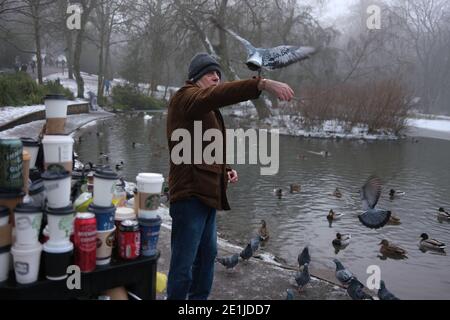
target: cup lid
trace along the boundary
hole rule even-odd
[[[27,204],[18,204],[14,210],[15,213],[19,213],[34,214],[38,214],[42,213],[42,209],[39,207],[34,206]]]
[[[46,213],[52,215],[56,215],[60,216],[65,215],[73,215],[76,213],[72,205],[69,205],[69,206],[61,208],[52,208],[48,207],[46,210]]]
[[[94,177],[103,179],[112,180],[117,180],[118,178],[118,177],[117,173],[113,172],[110,168],[106,167],[104,168],[100,168],[95,170]]]
[[[45,171],[41,176],[42,179],[45,180],[60,180],[65,178],[70,177],[70,173],[62,167],[60,166],[53,166],[50,168],[49,166],[49,170]]]
[[[29,194],[30,196],[35,195],[45,190],[44,184],[42,179],[37,179],[39,180],[36,180],[30,185],[29,190]]]
[[[24,147],[39,147],[39,142],[36,140],[32,138],[26,137],[21,137],[20,140],[21,140]]]
[[[29,253],[38,251],[42,251],[42,245],[38,242],[32,245],[21,245],[17,243],[14,244],[11,249],[11,253],[14,255],[16,253]]]
[[[164,182],[164,178],[162,174],[156,173],[139,173],[137,177],[136,178],[137,181],[144,181],[150,183],[160,183]]]
[[[0,218],[4,217],[9,216],[9,208],[2,206],[0,206]]]
[[[115,216],[115,220],[120,221],[134,219],[137,217],[133,208],[122,207],[118,207],[116,210]]]
[[[74,247],[72,242],[69,241],[60,243],[52,243],[51,240],[48,240],[43,246],[43,250],[48,253],[64,253],[72,251]]]
[[[0,254],[7,253],[9,253],[11,249],[11,245],[7,245],[9,246],[0,247]]]
[[[89,204],[88,209],[89,212],[93,212],[97,213],[99,211],[111,211],[116,210],[116,207],[113,205],[105,207],[96,205],[94,203],[90,203],[92,204]]]
[[[67,100],[65,96],[64,95],[56,94],[49,94],[44,97],[44,100]]]

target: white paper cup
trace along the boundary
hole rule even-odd
[[[97,231],[97,238],[96,261],[96,265],[105,265],[109,264],[111,260],[112,250],[114,246],[115,238],[115,234],[116,228],[114,225],[114,229],[103,231]]]
[[[36,168],[35,167],[35,166],[39,149],[39,142],[31,138],[21,138],[22,143],[23,145],[23,149],[28,152],[31,158],[30,161],[30,169]]]
[[[143,193],[156,194],[160,194],[162,190],[162,186],[164,181],[163,175],[162,174],[152,173],[141,173],[136,177],[138,193],[139,192]]]
[[[46,229],[48,226],[49,245],[52,246],[57,247],[69,242],[70,236],[73,231],[73,225],[75,214],[72,204],[64,208],[55,209],[51,208],[46,209],[48,223]]]
[[[15,273],[16,277],[16,281],[21,284],[28,284],[37,281],[39,272],[42,247],[43,246],[39,243],[31,246],[21,246],[16,244],[11,248],[11,252],[13,256],[14,268]]]
[[[43,216],[41,208],[27,205],[23,204],[16,207],[14,211],[15,223],[15,229],[16,237],[15,241],[18,245],[22,246],[31,245],[36,245],[38,242],[39,233],[42,221],[42,216]]]
[[[68,171],[54,172],[47,171],[41,176],[44,181],[44,185],[46,190],[47,202],[48,207],[53,208],[62,208],[66,207],[70,205],[71,183],[71,176]]]
[[[10,246],[7,247],[1,248],[0,249],[0,282],[6,281],[8,278],[10,263]]]
[[[64,279],[68,277],[67,270],[68,266],[70,265],[74,247],[71,241],[66,241],[68,242],[57,244],[52,244],[48,242],[43,245],[43,254],[45,273],[47,279],[56,281]]]
[[[67,113],[68,101],[64,96],[60,95],[49,95],[45,97],[46,115],[46,119],[59,118],[65,118],[67,117]]]
[[[93,201],[94,205],[104,207],[108,207],[112,205],[113,194],[114,194],[116,182],[118,178],[117,174],[110,170],[106,169],[104,170],[97,170],[94,175],[94,180]]]
[[[63,164],[72,163],[73,149],[74,140],[70,136],[60,135],[45,135],[42,141],[44,153],[45,166],[52,164]]]

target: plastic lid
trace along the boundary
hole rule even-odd
[[[93,203],[91,203],[88,208],[89,213],[90,212],[94,212],[95,210],[96,214],[98,211],[112,211],[116,209],[114,205],[113,205],[106,207],[96,205]]]
[[[9,216],[9,209],[8,207],[0,206],[0,218],[4,217]]]
[[[128,220],[132,220],[136,218],[136,216],[135,212],[133,208],[122,207],[118,207],[116,210],[115,216],[115,220],[119,221]]]
[[[1,247],[0,248],[0,254],[9,253],[11,249],[11,245],[7,245],[9,246]]]
[[[35,195],[44,191],[45,189],[43,182],[44,181],[40,179],[35,181],[30,185],[29,190],[29,194],[30,196]]]
[[[14,210],[15,213],[19,213],[34,214],[38,214],[42,213],[42,209],[39,207],[34,206],[26,204],[18,204]]]
[[[25,137],[20,138],[24,147],[39,147],[39,142],[36,140],[31,138]]]
[[[26,194],[22,191],[17,191],[19,192],[5,193],[1,192],[0,195],[0,199],[6,199],[23,198],[25,195]]]
[[[120,227],[119,226],[120,231],[130,232],[131,231],[138,231],[139,229],[139,225],[138,221],[134,220],[125,220],[121,222]]]
[[[11,251],[12,254],[15,255],[15,253],[23,253],[21,254],[32,253],[38,251],[42,251],[42,246],[38,241],[36,244],[30,245],[21,245],[17,243],[14,244],[14,246],[12,246]]]
[[[72,205],[69,205],[69,206],[61,208],[47,208],[46,211],[47,214],[60,216],[65,215],[73,215],[75,214],[75,210],[74,210]]]
[[[73,138],[67,135],[44,135],[44,137],[42,141],[43,144],[60,143],[64,143],[71,142],[73,145],[74,141]]]
[[[64,95],[56,94],[49,94],[51,95],[46,95],[44,99],[47,100],[67,100],[67,99]]]
[[[44,172],[41,176],[42,179],[45,180],[59,180],[64,179],[70,177],[70,173],[66,170],[57,170],[51,169],[53,170],[48,170]]]
[[[50,241],[52,240],[48,240],[43,246],[43,250],[48,253],[56,253],[54,254],[62,253],[66,253],[72,251],[74,247],[72,242],[68,241],[67,242],[59,243],[55,244]]]
[[[118,179],[118,175],[109,168],[105,167],[107,168],[101,168],[96,170],[94,176],[94,177],[103,179],[112,180],[116,180]]]
[[[162,174],[154,173],[140,173],[136,178],[137,181],[143,181],[151,183],[153,182],[157,183],[164,182],[164,178]]]

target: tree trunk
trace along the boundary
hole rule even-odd
[[[66,44],[67,48],[66,53],[67,62],[68,74],[69,79],[74,79],[73,70],[73,40],[72,31],[68,30],[65,32],[66,36]]]
[[[77,85],[77,97],[83,99],[84,99],[84,81],[81,75],[80,66],[80,62],[82,47],[82,42],[84,31],[84,26],[81,26],[83,27],[79,30],[76,38],[75,47],[73,69],[74,67],[74,73]]]
[[[39,84],[43,84],[43,78],[41,53],[40,32],[40,26],[39,11],[38,9],[39,3],[36,3],[31,5],[32,14],[33,18],[33,22],[35,35],[36,55],[37,61],[37,70],[38,82]]]

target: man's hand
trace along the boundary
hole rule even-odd
[[[258,87],[259,90],[264,90],[274,95],[279,99],[282,101],[290,101],[294,96],[294,92],[293,90],[288,84],[268,79],[263,79],[259,82]]]
[[[228,178],[228,182],[230,183],[234,183],[238,182],[238,175],[236,171],[235,170],[231,170],[227,172]]]

